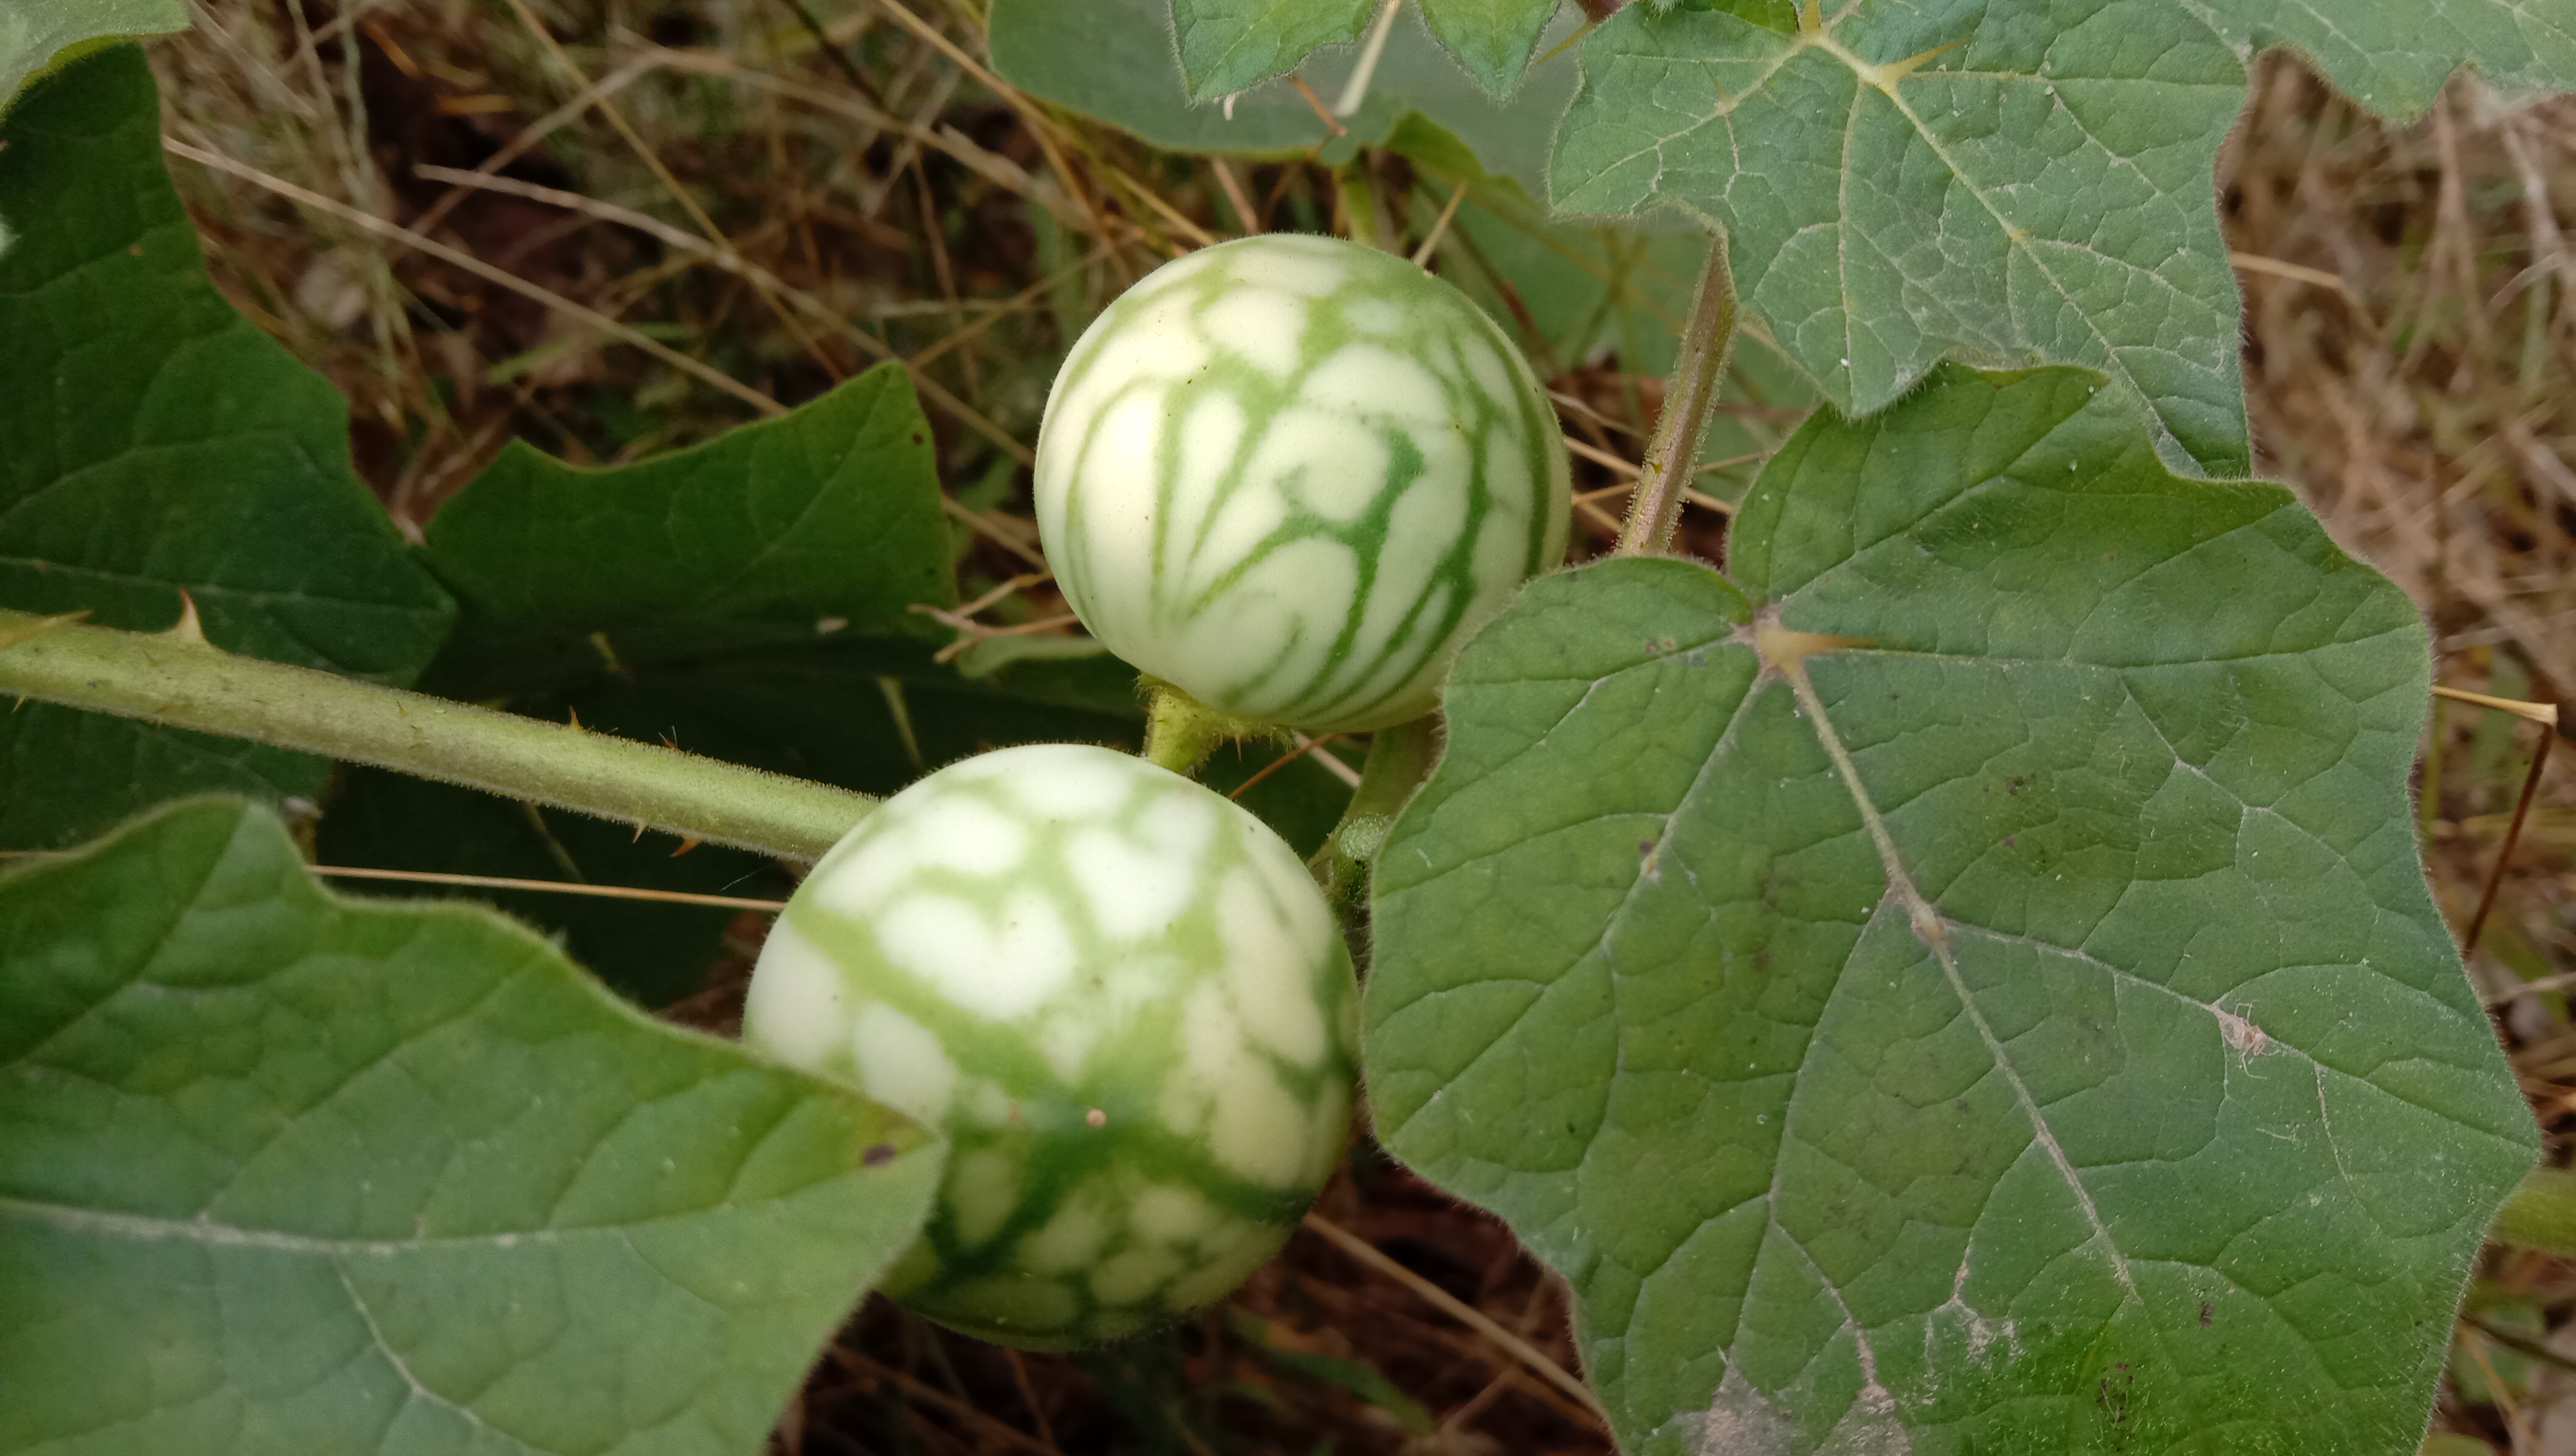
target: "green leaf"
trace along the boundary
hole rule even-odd
[[[2168,459],[2222,475],[2247,467],[2244,403],[2237,367],[2237,295],[2215,213],[2211,168],[2245,93],[2242,61],[2226,40],[2166,0],[2094,0],[2068,25],[1977,23],[1983,5],[1948,0],[1919,6],[1862,3],[1819,34],[1783,34],[1729,14],[1628,7],[1584,45],[1582,88],[1569,109],[1552,165],[1558,207],[1606,215],[1677,203],[1726,231],[1740,295],[1843,412],[1867,415],[1889,404],[1946,354],[1989,366],[2059,360],[2099,368],[2151,405]]]
[[[888,362],[781,417],[737,427],[707,444],[648,461],[599,469],[572,467],[516,441],[439,512],[427,529],[428,560],[462,608],[455,641],[440,661],[439,679],[476,697],[498,681],[545,679],[610,664],[618,670],[748,645],[912,625],[911,605],[951,606],[956,597],[928,427],[902,367]]]
[[[2375,111],[2401,120],[2412,119],[2429,107],[2450,74],[2463,65],[2474,66],[2491,85],[2560,91],[2576,84],[2576,9],[2561,0],[2353,0],[2326,7],[2309,0],[2186,0],[2189,9],[2206,14],[2208,23],[2235,44],[2255,51],[2280,44],[2297,48],[2342,89]]]
[[[1171,13],[1181,64],[1191,98],[1198,101],[1235,92],[1287,71],[1318,46],[1355,39],[1377,7],[1376,0],[1171,0]]]
[[[85,610],[101,625],[156,631],[180,621],[184,587],[217,647],[402,684],[422,670],[446,633],[453,609],[350,468],[345,400],[235,312],[208,281],[195,233],[161,164],[157,95],[139,51],[122,47],[78,63],[34,87],[0,133],[0,217],[13,230],[0,263],[0,545],[0,604],[41,614]],[[325,764],[316,758],[34,704],[0,719],[0,844],[40,847],[68,843],[138,808],[180,793],[220,787],[268,799],[319,795]]]
[[[994,0],[989,13],[989,54],[995,70],[1010,83],[1055,104],[1116,126],[1165,150],[1273,158],[1315,154],[1330,165],[1347,161],[1363,145],[1380,145],[1403,117],[1415,111],[1471,142],[1487,171],[1516,178],[1532,195],[1543,194],[1550,138],[1576,82],[1571,53],[1532,69],[1509,104],[1494,100],[1431,35],[1411,4],[1399,13],[1361,106],[1342,121],[1348,134],[1335,136],[1286,78],[1250,85],[1233,99],[1231,117],[1219,103],[1193,104],[1164,0]],[[1353,45],[1314,55],[1297,72],[1328,106],[1339,99],[1362,48]],[[1548,29],[1549,42],[1574,28],[1570,12]]]
[[[5,114],[17,92],[30,78],[63,65],[100,46],[126,38],[185,30],[190,25],[183,0],[47,0],[41,5],[12,5],[0,11],[0,114]]]
[[[1511,93],[1527,66],[1540,35],[1559,8],[1559,0],[1419,0],[1424,22],[1489,93],[1502,98]]]
[[[2529,86],[2576,84],[2576,6],[2492,0],[2349,0],[2333,7],[2279,0],[2082,0],[2066,5],[1997,7],[1985,0],[1859,0],[1810,28],[1740,3],[1715,10],[1628,6],[1584,45],[1583,80],[1554,150],[1555,204],[1582,214],[1623,214],[1672,203],[1727,230],[1740,293],[1845,413],[1870,414],[1897,398],[1943,356],[1992,365],[2067,361],[2101,369],[2151,407],[2167,461],[2217,475],[2244,471],[2249,459],[2239,362],[2238,296],[2215,211],[2211,168],[2243,100],[2250,47],[2289,42],[2317,58],[2337,84],[2391,113],[2419,111],[2454,65],[2475,63],[2492,78]]]
[[[1709,237],[1701,231],[1592,226],[1552,218],[1515,181],[1484,173],[1458,139],[1416,114],[1396,126],[1386,145],[1435,178],[1443,190],[1464,185],[1469,191],[1442,237],[1438,271],[1474,299],[1517,340],[1544,379],[1611,355],[1627,374],[1652,378],[1670,374]],[[1711,411],[1698,454],[1703,462],[1743,461],[1767,454],[1818,401],[1813,386],[1756,319],[1740,327],[1719,409]],[[1741,494],[1754,472],[1749,462],[1702,474],[1699,489],[1729,500]],[[1436,221],[1440,200],[1416,193],[1416,231],[1427,234]]]
[[[1730,581],[1691,561],[1620,559],[1539,580],[1465,651],[1450,681],[1446,758],[1395,827],[1380,859],[1363,1051],[1380,1135],[1397,1156],[1503,1217],[1578,1290],[1582,1349],[1627,1450],[2115,1452],[2217,1449],[2397,1456],[2419,1441],[2451,1314],[2489,1218],[2532,1160],[2534,1129],[2427,889],[2410,827],[2408,776],[2430,689],[2426,629],[2398,588],[2340,553],[2286,489],[2169,475],[2133,402],[2086,370],[1980,376],[1952,366],[1874,421],[1812,420],[1769,465],[1737,516]]]
[[[484,910],[362,906],[319,890],[275,821],[240,802],[194,801],[168,809],[87,852],[0,878],[0,1390],[0,1449],[77,1452],[226,1450],[755,1453],[821,1346],[878,1272],[914,1237],[939,1177],[938,1147],[855,1092],[778,1068],[621,1007],[542,942]]]

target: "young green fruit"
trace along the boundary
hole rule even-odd
[[[947,767],[895,796],[832,849],[796,893],[765,945],[748,992],[744,1040],[786,1063],[845,1079],[947,1135],[952,1149],[941,1200],[926,1231],[889,1276],[883,1291],[942,1324],[1000,1343],[1050,1350],[1114,1339],[1220,1299],[1276,1251],[1336,1164],[1349,1127],[1357,987],[1337,924],[1297,856],[1259,820],[1209,790],[1140,759],[1083,744],[1008,748]]]
[[[1115,301],[1076,343],[1054,385],[1036,453],[1035,494],[1041,537],[1063,593],[1092,634],[1133,665],[1227,714],[1311,731],[1360,730],[1402,722],[1432,710],[1449,659],[1526,578],[1563,560],[1569,507],[1569,460],[1548,399],[1508,338],[1458,290],[1394,255],[1329,238],[1269,234],[1202,249],[1159,268]]]

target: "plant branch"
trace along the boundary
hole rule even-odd
[[[1711,237],[1708,254],[1682,338],[1680,350],[1642,466],[1639,484],[1615,550],[1619,555],[1658,555],[1668,553],[1690,484],[1700,437],[1723,380],[1735,330],[1737,302],[1723,234]]]
[[[455,702],[311,669],[223,652],[187,630],[156,634],[122,631],[0,610],[0,696],[13,695],[359,762],[637,826],[791,859],[814,860],[876,807],[876,800],[851,792],[645,743]]]
[[[1363,893],[1368,867],[1374,862],[1394,818],[1433,769],[1441,746],[1441,720],[1432,714],[1375,731],[1358,785],[1343,815],[1309,865],[1332,898]]]

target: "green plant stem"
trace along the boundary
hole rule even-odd
[[[814,860],[876,807],[877,800],[847,791],[661,747],[303,668],[224,652],[185,632],[139,634],[0,610],[0,693],[360,762],[646,828],[791,859]]]
[[[1141,756],[1150,762],[1184,776],[1193,776],[1216,747],[1227,742],[1263,739],[1285,739],[1285,733],[1277,727],[1231,716],[1213,709],[1168,684],[1147,678],[1150,689],[1147,732]]]
[[[1404,255],[1399,237],[1395,236],[1371,152],[1364,150],[1337,172],[1336,179],[1351,240],[1379,250]]]
[[[2566,1257],[2576,1257],[2576,1171],[2545,1167],[2534,1169],[2507,1201],[2488,1237],[2495,1242],[2538,1250]]]
[[[1337,897],[1363,883],[1368,866],[1373,863],[1394,817],[1428,776],[1438,756],[1441,734],[1436,714],[1376,731],[1359,782],[1341,819],[1311,863],[1328,894]]]
[[[1672,376],[1642,463],[1640,479],[1615,550],[1620,555],[1661,555],[1670,550],[1707,417],[1721,387],[1735,332],[1737,301],[1723,235],[1712,236]]]

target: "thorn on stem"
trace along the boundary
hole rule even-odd
[[[199,611],[190,593],[185,588],[178,588],[183,610],[178,622],[163,634],[167,638],[192,645],[211,646],[203,630]]]

